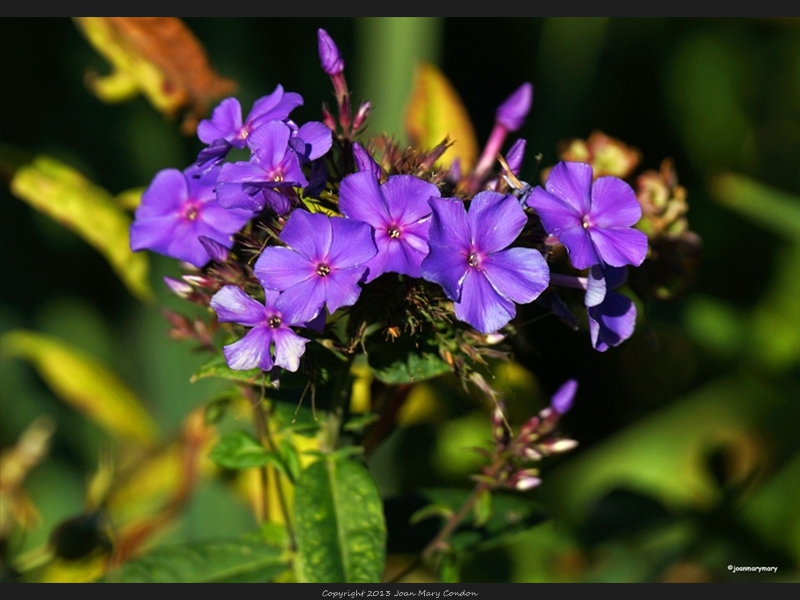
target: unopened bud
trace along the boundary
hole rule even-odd
[[[357,130],[361,128],[364,124],[371,110],[371,106],[370,102],[366,101],[360,105],[354,117],[353,122],[353,128]]]
[[[328,104],[323,104],[322,111],[323,118],[322,121],[331,131],[336,131],[336,121],[330,110],[327,105]]]
[[[218,242],[206,236],[201,235],[198,239],[203,247],[209,255],[212,260],[218,263],[223,263],[227,261],[229,257],[229,253],[228,249]]]
[[[321,65],[326,74],[333,76],[341,74],[344,69],[344,62],[334,41],[325,30],[320,28],[318,31],[318,46]]]
[[[504,127],[509,133],[518,130],[523,124],[532,104],[533,94],[533,87],[531,83],[526,83],[521,86],[502,103],[498,108],[496,114],[496,122]]]
[[[571,409],[578,384],[576,380],[570,379],[561,386],[552,397],[550,405],[553,411],[559,415],[562,415]]]
[[[164,277],[163,280],[170,290],[174,294],[181,298],[186,299],[192,294],[193,290],[191,286],[184,282],[167,277]]]

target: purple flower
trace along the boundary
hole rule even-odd
[[[449,298],[454,301],[456,317],[484,333],[494,332],[506,325],[516,314],[515,303],[531,303],[549,284],[549,269],[543,257],[537,250],[526,248],[507,248],[517,237],[527,222],[527,216],[515,197],[484,191],[474,197],[467,213],[462,202],[456,199],[433,199],[429,201],[433,211],[429,235],[430,252],[421,265],[421,273],[423,278],[440,284]]]
[[[214,191],[215,183],[220,169],[215,169],[203,175],[195,176],[196,169],[190,167],[184,172],[174,169],[163,170],[158,173],[143,194],[141,204],[136,211],[130,234],[131,249],[135,251],[147,249],[188,262],[199,268],[208,263],[211,257],[199,238],[203,236],[227,248],[231,248],[233,244],[232,234],[240,230],[254,214],[249,210],[226,210],[218,205]]]
[[[293,186],[304,187],[308,183],[300,165],[300,160],[289,144],[292,133],[287,125],[279,121],[272,121],[255,130],[249,138],[253,153],[249,162],[230,163],[223,165],[217,183],[217,197],[220,205],[226,208],[246,208],[254,212],[259,211],[267,204],[278,214],[286,214],[290,208],[288,199],[279,192],[280,188]]]
[[[377,255],[368,263],[369,271],[366,283],[387,272],[392,272],[420,277],[420,265],[428,252],[428,230],[430,223],[431,208],[428,202],[429,198],[441,196],[436,186],[410,175],[399,175],[391,177],[381,186],[372,170],[349,175],[342,180],[340,187],[339,205],[342,212],[348,218],[367,223],[374,228],[374,240],[377,247]]]
[[[533,87],[531,83],[526,82],[507,98],[498,108],[496,112],[496,122],[504,127],[507,132],[512,132],[518,130],[524,123],[526,117],[531,108],[533,96]]]
[[[616,267],[628,265],[640,265],[644,260],[648,247],[646,234],[631,227],[641,218],[641,208],[631,187],[619,178],[608,176],[599,178],[592,184],[592,166],[578,162],[560,162],[551,171],[546,182],[546,190],[536,186],[526,203],[536,210],[546,231],[555,236],[566,246],[573,266],[579,270],[601,263]]]
[[[344,62],[336,45],[330,36],[325,30],[320,28],[318,31],[318,48],[321,65],[326,74],[330,76],[341,74],[344,69]]]
[[[198,136],[202,142],[210,144],[219,139],[223,139],[235,147],[240,149],[244,148],[250,135],[260,126],[270,121],[281,121],[286,120],[293,109],[303,104],[303,99],[299,94],[291,92],[286,94],[282,86],[278,85],[272,93],[257,100],[247,118],[243,124],[240,102],[235,98],[228,98],[222,101],[213,112],[211,119],[206,119],[200,122],[197,129]]]
[[[637,313],[635,305],[631,299],[624,295],[613,291],[625,282],[628,269],[622,268],[605,268],[595,265],[589,271],[587,290],[585,297],[591,340],[593,347],[600,352],[605,352],[609,347],[616,346],[631,336],[634,331]]]
[[[308,339],[299,336],[290,329],[288,325],[300,325],[294,320],[286,320],[280,310],[275,307],[275,302],[278,297],[278,292],[265,290],[265,304],[259,303],[236,286],[228,285],[220,289],[212,298],[210,304],[217,314],[219,322],[235,322],[252,328],[241,340],[223,347],[223,352],[229,367],[234,370],[249,370],[257,367],[265,371],[271,370],[275,365],[290,371],[296,371]]]
[[[302,210],[294,210],[283,229],[280,238],[288,247],[267,247],[255,263],[254,272],[265,288],[282,292],[276,303],[276,307],[293,322],[308,322],[316,317],[324,304],[331,314],[340,307],[353,305],[359,297],[361,289],[359,285],[367,270],[367,263],[377,252],[372,236],[372,229],[368,224],[344,218],[331,217],[318,213],[312,214]]]
[[[260,126],[272,120],[285,121],[293,109],[303,104],[303,98],[295,92],[285,93],[282,86],[278,85],[272,93],[256,101],[246,120],[242,122],[241,106],[237,98],[228,98],[222,101],[213,112],[211,119],[202,120],[198,126],[197,132],[199,139],[209,145],[199,153],[196,165],[205,171],[221,163],[233,147],[241,149],[245,147],[251,134]]]

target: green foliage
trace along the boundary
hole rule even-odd
[[[282,574],[289,566],[288,556],[283,550],[260,542],[231,540],[193,543],[160,547],[141,558],[125,563],[119,570],[110,572],[106,578],[107,582],[134,583],[206,583],[267,582]]]
[[[295,491],[294,512],[296,524],[297,558],[295,569],[299,581],[363,583],[379,581],[384,570],[386,533],[381,501],[374,482],[366,469],[354,460],[328,455],[314,463],[301,474]]]
[[[429,347],[417,348],[413,341],[405,338],[392,343],[380,342],[373,342],[368,345],[368,361],[373,373],[376,378],[388,384],[395,384],[414,383],[437,377],[451,371],[450,367],[439,355],[437,350]]]

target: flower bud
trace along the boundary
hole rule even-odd
[[[206,236],[201,235],[197,238],[212,260],[218,263],[223,263],[227,261],[229,257],[229,253],[228,249],[218,242]]]
[[[533,91],[533,87],[531,83],[527,82],[522,85],[499,106],[496,113],[496,122],[504,127],[509,133],[518,130],[523,124],[532,104]]]
[[[318,46],[321,65],[326,74],[330,76],[335,76],[341,74],[344,69],[344,62],[335,43],[326,31],[320,28],[318,31]]]
[[[357,130],[361,128],[364,124],[371,110],[371,106],[370,102],[366,101],[361,104],[358,109],[354,117],[353,122],[353,128]]]
[[[169,287],[170,291],[179,297],[186,299],[192,294],[193,288],[186,283],[169,277],[164,277],[163,279],[166,285]]]
[[[562,415],[571,409],[578,384],[576,380],[570,379],[561,386],[551,398],[551,407],[553,411],[559,415]]]

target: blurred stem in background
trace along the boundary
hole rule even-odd
[[[403,118],[417,63],[424,60],[435,64],[439,63],[443,33],[443,19],[428,17],[403,17],[383,18],[371,17],[356,20],[357,58],[356,101],[370,99],[373,111],[370,118],[369,135],[374,136],[384,132],[404,139]]]

